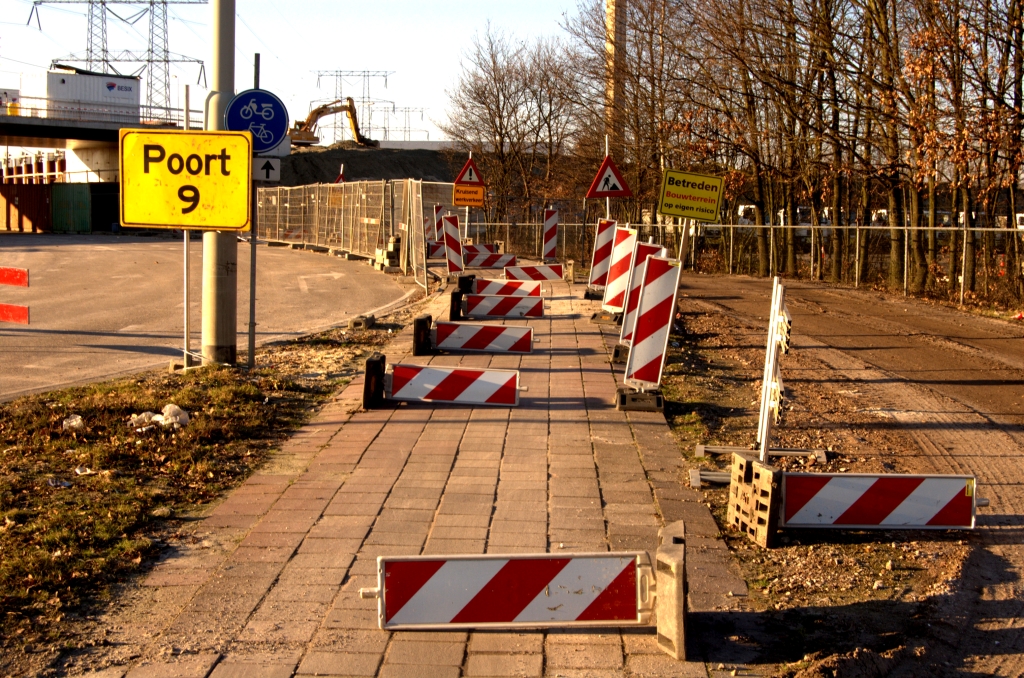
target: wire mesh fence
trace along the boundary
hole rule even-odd
[[[1019,298],[1024,274],[1021,262],[1022,228],[976,228],[967,230],[948,225],[893,230],[883,226],[817,227],[787,226],[634,224],[640,240],[662,245],[674,256],[686,255],[687,267],[702,273],[776,274],[851,284],[901,285],[912,292],[924,289],[988,298],[1008,294]],[[475,213],[452,205],[452,184],[407,179],[260,189],[258,203],[258,235],[267,240],[318,247],[373,259],[392,237],[400,244],[400,269],[425,288],[429,285],[428,243],[434,239],[434,205],[440,205],[444,214],[458,214],[463,237],[478,243],[503,243],[505,252],[528,260],[541,258],[543,223],[471,221]],[[596,224],[566,223],[559,226],[557,252],[560,260],[575,260],[578,270],[590,267]],[[689,252],[679,252],[684,228],[690,229]]]

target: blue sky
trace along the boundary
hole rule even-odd
[[[450,0],[439,1],[383,0],[342,1],[306,0],[300,3],[269,0],[238,0],[236,30],[236,89],[246,89],[252,84],[252,54],[261,52],[261,84],[284,99],[292,117],[305,117],[313,100],[334,97],[334,81],[322,80],[318,89],[315,70],[393,70],[385,88],[382,80],[372,80],[372,97],[394,102],[397,107],[427,108],[423,121],[415,114],[411,126],[429,129],[431,139],[441,138],[432,122],[446,118],[447,96],[459,72],[459,60],[474,35],[484,32],[487,24],[524,39],[559,34],[563,14],[575,12],[576,0],[520,0],[513,2]],[[25,25],[32,7],[32,0],[0,0],[0,87],[17,87],[21,72],[39,72],[54,59],[85,51],[86,4],[42,6],[40,13],[41,30]],[[170,51],[209,61],[210,5],[172,5],[170,9]],[[111,17],[108,27],[110,49],[145,49],[147,29],[146,17],[131,27]],[[195,85],[199,67],[171,64],[178,91],[187,83]],[[346,94],[359,95],[363,87],[360,79],[349,79],[343,84]],[[110,6],[123,17],[135,12],[131,6]],[[412,138],[424,138],[422,131]]]

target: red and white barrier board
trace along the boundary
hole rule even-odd
[[[435,348],[447,350],[521,353],[531,353],[533,344],[533,328],[524,326],[515,326],[444,322],[438,321],[435,330]]]
[[[674,316],[677,292],[682,268],[677,260],[652,256],[647,259],[636,314],[636,319],[624,375],[624,384],[637,390],[653,390],[659,388],[664,365],[671,326]]]
[[[553,209],[546,209],[544,213],[543,240],[543,258],[545,261],[558,259],[556,252],[557,246],[558,218],[558,211]]]
[[[975,525],[976,503],[976,482],[973,476],[943,475],[861,474],[787,473],[783,476],[783,496],[782,527],[840,527],[858,529],[973,529]]]
[[[395,364],[390,375],[390,388],[385,388],[385,397],[396,400],[444,402],[464,404],[478,404],[515,406],[519,404],[519,372],[511,370],[474,369]]]
[[[541,296],[541,283],[529,281],[475,279],[473,290],[475,294],[510,296]]]
[[[498,248],[497,244],[489,244],[485,243],[483,244],[463,245],[463,251],[466,256],[473,255],[498,254]]]
[[[6,267],[0,267],[0,285],[7,286],[29,287],[29,271],[25,269]]]
[[[434,222],[434,239],[438,241],[443,241],[443,224],[442,219],[444,210],[444,206],[440,204],[435,204],[433,208]]]
[[[28,306],[0,303],[0,322],[30,325],[29,316],[29,310]],[[5,267],[0,267],[0,286],[6,286],[29,287],[29,271],[24,269]]]
[[[505,296],[468,294],[464,296],[465,312],[466,317],[537,318],[543,317],[543,311],[544,301],[543,297]]]
[[[443,234],[447,267],[448,274],[460,273],[464,271],[463,257],[458,217],[454,215],[442,217],[444,233]]]
[[[464,247],[465,257],[464,263],[466,268],[504,268],[508,266],[514,266],[516,263],[516,256],[509,254],[468,253]]]
[[[623,227],[616,227],[607,280],[603,298],[602,309],[611,312],[621,312],[625,304],[625,296],[629,272],[637,236],[637,230]]]
[[[443,241],[437,241],[429,240],[426,242],[427,254],[427,259],[436,259],[445,258],[445,245]]]
[[[661,246],[648,243],[638,243],[635,246],[628,279],[627,288],[626,303],[623,312],[623,321],[620,333],[620,343],[626,345],[631,343],[641,285],[647,257],[652,256],[665,256],[666,252]]]
[[[620,626],[646,624],[651,616],[650,569],[642,567],[640,555],[635,553],[551,554],[498,556],[378,557],[378,622],[382,629],[407,629],[441,627],[448,629],[492,627],[517,628],[553,626]]]
[[[29,310],[28,306],[0,303],[0,322],[3,322],[26,325],[30,324],[29,315]]]
[[[550,265],[522,266],[509,266],[504,268],[504,278],[511,280],[561,280],[563,276],[563,267],[560,263]]]
[[[593,289],[601,290],[606,286],[613,245],[613,241],[616,228],[616,221],[607,219],[599,219],[596,229],[594,248],[591,265],[591,269],[588,286]]]

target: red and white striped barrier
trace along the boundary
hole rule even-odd
[[[606,286],[613,245],[613,241],[616,230],[616,220],[600,219],[596,228],[594,248],[588,285],[591,289],[602,290]]]
[[[647,259],[641,288],[632,340],[625,368],[624,385],[642,391],[659,389],[667,351],[668,340],[675,311],[676,297],[682,268],[677,260],[652,256]]]
[[[443,402],[463,404],[518,406],[519,402],[519,372],[512,370],[478,369],[456,368],[399,364],[394,364],[389,380],[385,380],[385,397],[395,400]]]
[[[546,261],[557,259],[556,248],[557,250],[558,215],[558,211],[553,209],[546,209],[544,213],[543,240],[543,254],[542,258]]]
[[[532,318],[543,318],[544,297],[506,296],[469,294],[463,297],[464,315],[468,317]]]
[[[541,283],[529,281],[475,279],[473,283],[473,292],[477,294],[508,296],[532,296],[539,297],[541,293]]]
[[[650,568],[645,557],[634,553],[552,555],[378,557],[378,589],[365,591],[378,598],[379,628],[393,630],[439,627],[447,629],[492,627],[519,628],[554,626],[621,626],[646,624],[650,619],[653,601]]]
[[[498,244],[493,244],[485,243],[483,244],[463,245],[463,251],[466,256],[475,255],[498,254]]]
[[[443,241],[444,238],[443,234],[444,230],[442,218],[444,210],[444,206],[440,204],[435,204],[433,208],[434,230],[434,235],[432,239],[439,241]]]
[[[509,266],[504,268],[504,278],[511,280],[561,280],[563,276],[563,266],[560,264],[553,264],[549,265],[523,266]]]
[[[781,526],[794,528],[837,527],[856,529],[973,529],[975,525],[976,505],[976,482],[973,476],[947,475],[858,474],[784,473],[782,482],[783,504]]]
[[[627,346],[631,343],[641,285],[646,262],[649,256],[666,256],[667,252],[659,245],[637,242],[635,248],[630,269],[627,286],[626,302],[623,313],[623,321],[620,333],[620,343]]]
[[[442,216],[443,228],[443,234],[447,267],[448,274],[456,274],[464,271],[463,257],[458,217],[454,215]]]
[[[516,256],[509,254],[497,254],[477,253],[478,254],[465,253],[465,268],[490,268],[495,269],[516,265]]]
[[[533,345],[533,331],[531,327],[523,326],[491,325],[437,321],[435,330],[434,343],[435,348],[444,350],[522,353],[531,353]]]
[[[436,259],[445,258],[445,245],[443,241],[437,241],[429,240],[426,242],[427,254],[427,259]]]
[[[0,322],[30,325],[29,316],[29,310],[28,306],[0,303]],[[6,286],[29,287],[29,271],[24,269],[5,267],[0,267],[0,286]]]
[[[622,311],[625,304],[625,296],[630,266],[636,240],[637,230],[623,227],[616,227],[606,286],[602,305],[603,310],[616,313]]]

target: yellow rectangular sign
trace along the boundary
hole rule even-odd
[[[484,207],[484,202],[485,190],[483,186],[475,185],[471,185],[455,184],[453,192],[453,206],[461,206]]]
[[[675,170],[665,170],[661,192],[658,213],[667,216],[692,219],[708,222],[718,222],[722,196],[723,182],[721,178],[716,176],[688,173]]]
[[[119,137],[121,191],[120,216],[123,227],[247,231],[251,223],[252,157],[252,138],[249,132],[204,131],[152,131],[122,128]]]

